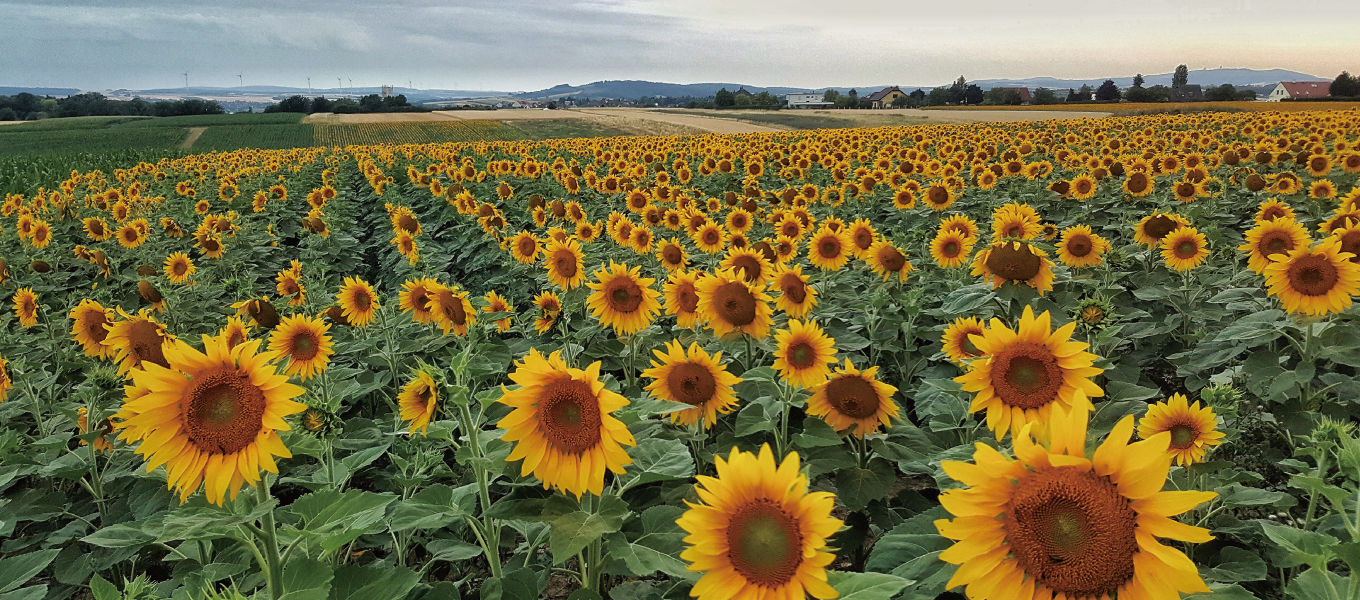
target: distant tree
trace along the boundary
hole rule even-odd
[[[1147,90],[1143,87],[1144,79],[1141,74],[1136,74],[1133,80],[1133,85],[1124,92],[1124,98],[1131,102],[1149,102]]]
[[[1187,85],[1188,81],[1188,67],[1184,64],[1177,66],[1173,75],[1172,88],[1178,88]]]
[[[966,79],[962,76],[949,87],[950,98],[950,102],[957,104],[964,103],[968,84]]]
[[[733,93],[722,87],[715,95],[715,105],[720,108],[731,107],[735,105],[735,97]]]
[[[324,113],[333,112],[333,102],[323,96],[312,99],[309,112],[314,113]]]
[[[1120,99],[1120,93],[1119,89],[1112,80],[1106,79],[1095,92],[1095,100],[1100,101],[1116,101]]]
[[[382,110],[382,98],[377,94],[370,94],[360,98],[359,103],[361,109],[365,112],[377,112]]]
[[[924,103],[927,94],[922,89],[918,88],[908,95],[915,100],[918,105]]]
[[[1056,104],[1060,101],[1057,96],[1051,89],[1040,87],[1035,89],[1032,96],[1034,105],[1047,105]]]
[[[734,105],[739,108],[750,107],[753,103],[753,97],[745,95],[739,95],[734,97]]]
[[[1136,74],[1133,80],[1133,88],[1142,88],[1145,81],[1142,75],[1140,74]]]
[[[1334,97],[1351,97],[1360,96],[1360,78],[1351,76],[1347,71],[1344,71],[1334,79],[1331,85],[1329,94]]]
[[[1068,95],[1067,93],[1066,100],[1068,102],[1075,102],[1080,100],[1077,92],[1075,89],[1069,88]]]
[[[1155,85],[1147,89],[1145,102],[1170,102],[1172,93],[1172,89],[1164,85]]]
[[[951,94],[949,88],[945,87],[938,87],[931,90],[926,99],[926,104],[932,106],[938,106],[950,103],[951,99]]]
[[[892,102],[892,108],[906,108],[911,104],[913,100],[909,95],[896,96]]]
[[[18,114],[10,107],[7,106],[0,109],[0,121],[14,121],[18,120]]]
[[[547,108],[550,110],[554,110],[558,109],[558,104],[554,101],[549,101]]]
[[[859,104],[859,97],[856,89],[851,89],[846,96],[846,105],[851,108],[858,108]]]
[[[778,97],[772,95],[767,91],[763,91],[753,97],[753,104],[760,107],[773,108],[778,106],[779,102]]]
[[[276,112],[287,113],[306,113],[310,112],[310,100],[303,96],[299,95],[295,95],[284,99],[277,104],[278,108]],[[376,98],[376,94],[371,96]]]
[[[1233,85],[1229,84],[1224,84],[1219,86],[1207,88],[1204,92],[1204,99],[1207,101],[1231,101],[1237,99],[1237,91]]]
[[[981,104],[983,102],[984,96],[983,90],[975,84],[970,84],[965,87],[964,96],[964,101],[966,104],[973,105]]]
[[[1252,101],[1256,100],[1257,94],[1256,90],[1246,89],[1237,92],[1237,100],[1246,101]]]
[[[362,112],[360,105],[352,99],[346,98],[336,99],[332,104],[331,112],[338,114],[352,114]]]
[[[835,104],[840,96],[839,91],[832,89],[828,89],[824,92],[822,101],[825,102]]]

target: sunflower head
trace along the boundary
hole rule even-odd
[[[604,325],[612,327],[617,335],[632,335],[647,327],[661,308],[659,300],[660,293],[651,288],[654,279],[640,277],[640,268],[611,262],[608,269],[602,268],[594,273],[596,281],[586,283],[593,292],[587,299],[586,305]]]
[[[984,336],[986,328],[985,323],[980,319],[972,317],[960,317],[947,326],[941,339],[942,349],[948,358],[955,363],[964,364],[971,360],[983,356],[983,352],[979,349],[973,340],[971,336]]]
[[[862,440],[867,433],[876,432],[880,425],[890,428],[892,419],[899,416],[900,409],[891,399],[898,389],[876,379],[877,366],[859,371],[847,356],[843,368],[837,368],[833,375],[813,390],[813,394],[808,400],[808,414],[822,418],[839,432],[849,431]]]
[[[803,322],[792,318],[788,323],[788,329],[777,331],[775,335],[776,347],[774,368],[787,383],[810,389],[815,388],[824,382],[831,371],[829,364],[835,363],[835,340],[826,334],[818,324],[812,321]]]
[[[663,400],[686,404],[691,407],[669,413],[672,422],[691,427],[701,422],[704,429],[709,429],[715,424],[718,414],[729,414],[737,406],[737,399],[732,388],[743,380],[728,372],[722,363],[722,352],[710,355],[695,343],[691,343],[687,351],[678,339],[667,343],[664,350],[655,350],[656,359],[652,361],[651,368],[643,371],[642,376],[655,380],[644,388]]]
[[[880,274],[885,282],[895,275],[899,283],[905,281],[910,273],[915,270],[905,253],[894,245],[890,240],[884,239],[873,244],[863,255],[875,273]]]
[[[1285,254],[1273,255],[1264,273],[1269,294],[1279,298],[1288,313],[1320,316],[1343,311],[1351,306],[1353,296],[1360,292],[1360,265],[1350,261],[1353,256],[1342,251],[1337,238],[1329,238],[1311,247],[1304,246]]]
[[[318,317],[314,318],[303,315],[294,315],[283,318],[278,326],[274,328],[270,336],[269,350],[279,357],[288,359],[288,365],[284,372],[287,375],[297,375],[304,381],[325,370],[334,351],[330,336],[325,334],[331,326]]]
[[[1160,245],[1161,240],[1174,231],[1189,224],[1188,220],[1178,215],[1170,213],[1154,213],[1141,220],[1135,228],[1135,241],[1148,248],[1153,248]]]
[[[1084,331],[1101,331],[1113,321],[1112,308],[1108,300],[1101,298],[1086,298],[1079,302],[1074,312],[1075,320]]]
[[[722,269],[700,279],[696,285],[698,304],[697,308],[704,321],[714,330],[715,335],[720,337],[732,334],[747,334],[758,340],[768,336],[771,325],[772,310],[769,304],[771,299],[764,291],[764,286],[756,286],[746,282],[744,278],[731,269]]]
[[[409,434],[413,435],[418,429],[423,435],[427,435],[429,423],[438,410],[439,396],[438,391],[440,387],[431,373],[434,369],[424,366],[414,371],[410,380],[403,386],[398,398],[401,420],[410,422]]]
[[[564,290],[571,290],[580,286],[585,280],[586,274],[583,259],[584,255],[576,240],[569,239],[564,242],[560,242],[554,239],[548,242],[544,255],[544,266],[547,270],[549,280],[555,285]]]
[[[999,287],[1007,282],[1022,283],[1034,288],[1042,294],[1051,290],[1054,277],[1052,270],[1053,265],[1043,250],[1027,242],[1002,240],[981,251],[973,258],[973,276],[982,276],[995,287]]]
[[[1187,226],[1180,228],[1163,238],[1160,244],[1161,248],[1161,253],[1168,267],[1181,272],[1190,270],[1202,264],[1210,254],[1207,241],[1204,235],[1198,232],[1196,228]]]
[[[1140,420],[1138,430],[1139,438],[1148,439],[1160,433],[1169,432],[1171,440],[1167,451],[1176,463],[1185,466],[1203,461],[1205,453],[1208,447],[1220,444],[1224,434],[1216,430],[1216,417],[1212,408],[1206,406],[1202,408],[1198,401],[1190,405],[1184,395],[1176,392],[1166,401],[1149,406],[1147,414]]]
[[[354,326],[365,327],[372,322],[379,307],[377,294],[371,284],[357,277],[346,277],[337,295],[337,301],[346,319]]]

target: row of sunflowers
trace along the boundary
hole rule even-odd
[[[22,598],[538,598],[979,598],[1350,598],[1360,587],[1357,415],[1360,312],[1360,114],[1349,111],[1191,115],[724,135],[231,151],[72,174],[55,187],[7,197],[0,207],[0,288],[13,306],[0,320],[0,596]]]

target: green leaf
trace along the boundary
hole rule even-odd
[[[118,589],[115,585],[96,573],[89,583],[94,600],[122,600],[122,596]]]
[[[481,589],[481,600],[538,600],[540,591],[538,575],[532,569],[522,568],[506,573],[500,578],[488,578],[483,581]]]
[[[562,516],[552,521],[550,535],[550,548],[553,555],[554,564],[561,564],[575,555],[588,545],[604,535],[618,530],[619,526],[613,526],[604,518],[597,514],[576,511]]]
[[[45,584],[36,586],[32,586],[4,593],[0,593],[0,600],[43,600],[47,595],[48,586]]]
[[[1283,492],[1271,492],[1257,488],[1248,487],[1237,484],[1233,484],[1224,488],[1220,488],[1219,492],[1226,506],[1231,507],[1264,506],[1291,506],[1296,503],[1293,497]]]
[[[649,577],[658,571],[674,577],[689,578],[695,574],[688,571],[686,563],[677,558],[679,552],[668,553],[648,546],[642,543],[630,543],[625,536],[619,533],[610,534],[606,548],[611,558],[622,560],[629,571],[637,577]],[[643,536],[644,540],[649,536]]]
[[[1337,544],[1331,548],[1333,554],[1344,562],[1352,573],[1360,573],[1360,543],[1351,542]]]
[[[1258,600],[1256,596],[1240,586],[1235,584],[1230,584],[1209,583],[1208,586],[1211,590],[1211,593],[1198,593],[1185,596],[1183,600]]]
[[[896,470],[890,463],[880,458],[875,458],[868,463],[868,468],[847,468],[837,471],[835,479],[838,498],[851,510],[857,511],[862,510],[872,501],[886,497],[896,480]]]
[[[13,556],[0,560],[0,594],[16,589],[21,585],[38,574],[50,564],[60,551],[59,549],[50,549],[36,552]]]
[[[1261,526],[1265,534],[1278,545],[1277,550],[1282,551],[1284,555],[1272,555],[1272,562],[1278,567],[1288,568],[1305,564],[1318,568],[1325,568],[1329,553],[1328,548],[1337,543],[1337,539],[1331,536],[1315,532],[1307,531],[1262,520]]]
[[[354,565],[343,565],[336,570],[331,586],[332,592],[328,600],[400,600],[406,596],[419,580],[419,574],[404,567],[385,567],[371,568]]]
[[[1248,550],[1230,546],[1222,549],[1219,555],[1219,563],[1213,567],[1200,566],[1200,574],[1206,581],[1227,582],[1239,582],[1260,581],[1267,578],[1267,566],[1264,560],[1255,552]]]
[[[163,526],[156,541],[165,542],[180,540],[202,540],[215,539],[232,536],[237,525],[258,520],[277,505],[277,500],[272,499],[268,502],[261,503],[246,513],[233,513],[214,506],[199,506],[178,508],[166,515]]]
[[[334,551],[363,535],[366,529],[382,520],[385,515],[386,507],[397,499],[393,495],[351,490],[342,493],[334,490],[324,490],[305,495],[294,501],[288,508],[303,521],[299,536],[314,539],[325,551]]]
[[[624,483],[624,489],[652,482],[679,479],[688,479],[694,475],[695,463],[686,444],[681,441],[650,438],[642,441],[629,453],[634,460],[633,464],[627,466],[627,473]]]
[[[1297,600],[1334,600],[1338,598],[1347,598],[1349,590],[1349,580],[1327,570],[1323,567],[1316,567],[1307,570],[1290,581],[1284,590],[1288,596]]]
[[[307,558],[293,558],[284,565],[282,578],[283,590],[282,600],[328,600],[330,593],[331,585],[334,575],[330,564]]]
[[[1107,401],[1122,401],[1145,400],[1155,397],[1161,392],[1157,389],[1144,387],[1118,381],[1110,381],[1106,383]]]
[[[470,484],[456,489],[443,484],[436,484],[417,493],[408,500],[397,504],[392,513],[391,531],[397,532],[415,529],[435,529],[445,527],[461,519],[475,510],[477,484]]]
[[[765,406],[759,403],[753,402],[741,409],[738,413],[735,426],[735,436],[744,437],[763,431],[773,431],[777,420],[777,414],[773,417],[767,413]]]
[[[482,555],[483,551],[481,547],[458,540],[448,539],[436,539],[426,544],[426,549],[431,555],[431,559],[452,562],[470,559]]]
[[[795,445],[802,448],[826,447],[842,445],[843,440],[833,427],[820,418],[808,417],[803,420],[803,432],[793,436],[792,440]]]
[[[84,542],[105,548],[125,548],[143,545],[154,540],[156,536],[146,533],[139,527],[127,524],[116,524],[101,529],[80,540]]]
[[[831,571],[828,574],[828,582],[839,594],[838,600],[889,600],[911,584],[910,580],[882,573],[859,573]]]

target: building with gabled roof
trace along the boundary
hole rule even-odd
[[[1317,98],[1330,96],[1330,82],[1322,81],[1314,82],[1280,82],[1268,96],[1266,101],[1278,101],[1286,99]]]
[[[861,99],[860,102],[868,102],[872,108],[878,109],[891,107],[893,102],[898,98],[908,96],[897,86],[892,86],[874,93],[867,97]]]

